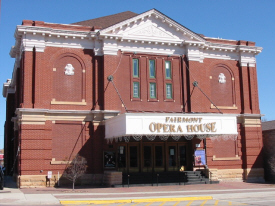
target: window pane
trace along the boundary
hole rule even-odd
[[[172,84],[166,84],[166,98],[168,99],[172,99]]]
[[[180,152],[179,150],[180,156],[180,166],[185,166],[186,164],[186,146],[180,146],[179,148]]]
[[[130,167],[138,167],[138,148],[135,146],[130,146]]]
[[[133,59],[133,76],[135,77],[139,77],[139,64],[138,59]]]
[[[151,163],[151,146],[144,146],[144,167],[151,167],[152,166]]]
[[[118,167],[121,168],[125,168],[126,166],[126,150],[125,146],[119,146],[118,157]]]
[[[156,84],[154,83],[150,83],[150,98],[156,98]]]
[[[176,147],[174,146],[169,146],[169,166],[176,166]]]
[[[139,82],[133,82],[133,97],[138,98],[139,98],[140,95],[139,90]]]
[[[162,146],[155,146],[155,165],[156,167],[160,167],[163,166],[163,153]]]
[[[166,77],[167,79],[171,79],[171,62],[169,61],[165,61],[165,67]]]
[[[155,78],[155,60],[149,60],[149,66],[150,78]]]

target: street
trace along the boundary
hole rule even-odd
[[[263,184],[239,182],[222,182],[218,184],[188,185],[178,185],[154,186],[128,187],[113,188],[109,187],[101,188],[95,187],[93,188],[89,187],[83,188],[77,187],[74,191],[70,188],[54,188],[50,187],[36,188],[30,188],[18,189],[12,181],[7,178],[5,189],[0,191],[0,205],[85,205],[118,206],[177,206],[193,206],[216,205],[220,206],[225,205],[247,205],[260,206],[275,205],[275,184]]]
[[[154,196],[150,198],[139,198],[119,199],[101,198],[101,200],[62,200],[60,201],[62,205],[87,205],[91,204],[109,206],[131,206],[135,205],[142,206],[185,206],[221,205],[257,205],[261,206],[268,205],[275,205],[275,188],[262,188],[260,189],[240,189],[236,190],[232,189],[226,190],[215,190],[203,191],[181,192],[172,192],[175,194],[167,193],[158,193],[159,196]],[[196,197],[189,196],[192,192],[194,195],[194,192],[200,195]],[[106,194],[106,196],[110,196],[110,194]],[[163,197],[165,194],[165,198]],[[157,193],[154,193],[156,195]]]

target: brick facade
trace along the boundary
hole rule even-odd
[[[71,25],[48,24],[43,22],[24,20],[22,25],[16,28],[17,43],[11,54],[16,60],[13,80],[4,87],[7,100],[7,116],[5,126],[5,164],[7,171],[17,176],[19,187],[45,186],[47,171],[53,171],[52,185],[57,184],[57,174],[60,174],[60,181],[67,163],[78,153],[86,158],[88,165],[84,184],[98,184],[122,181],[119,172],[112,172],[103,167],[103,151],[118,151],[119,142],[108,143],[104,138],[105,134],[104,120],[125,112],[136,113],[148,112],[161,113],[210,113],[236,114],[238,135],[236,140],[205,140],[193,139],[187,144],[192,146],[188,155],[190,169],[196,169],[192,164],[192,151],[197,143],[206,149],[206,157],[209,171],[215,171],[213,177],[222,181],[230,180],[237,181],[248,180],[251,173],[251,181],[262,179],[262,141],[255,58],[256,53],[250,53],[255,50],[259,53],[262,49],[255,46],[255,42],[225,40],[203,37],[189,30],[170,19],[170,25],[158,19],[163,15],[154,9],[139,15],[125,16],[113,26],[104,27],[100,25],[89,26]],[[149,78],[149,60],[155,60],[155,78]],[[139,76],[133,77],[133,59],[139,59]],[[133,97],[133,82],[139,82],[139,97]],[[156,99],[150,96],[150,83],[156,83]],[[171,63],[171,78],[166,78],[165,62]],[[172,98],[166,98],[166,84],[172,85]],[[74,67],[73,75],[66,75],[65,68],[69,63]],[[23,49],[18,47],[24,37],[27,43]],[[225,76],[226,83],[218,82],[221,74]],[[142,27],[145,18],[153,24]],[[223,175],[223,170],[232,171],[231,175]],[[135,39],[126,36],[132,33],[136,35]],[[107,81],[111,74],[114,81]],[[131,23],[137,29],[132,32]],[[194,82],[198,82],[198,87],[194,86]],[[167,140],[166,145],[173,140]],[[151,36],[145,32],[151,32]],[[13,116],[13,122],[9,121]],[[183,33],[181,38],[179,32]]]

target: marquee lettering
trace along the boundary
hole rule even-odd
[[[175,123],[201,123],[202,118],[193,118],[175,117],[166,117],[165,120],[166,124],[161,123],[157,123],[153,122],[149,124],[149,129],[151,132],[162,133],[183,133],[182,125],[178,124],[172,124]],[[209,122],[211,123],[195,124],[190,124],[186,125],[186,129],[187,133],[194,133],[201,132],[199,133],[210,132],[215,132],[217,131],[216,126],[216,122]]]

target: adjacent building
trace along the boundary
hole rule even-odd
[[[263,50],[252,41],[232,40],[208,37],[194,32],[157,10],[153,9],[138,15],[129,11],[90,20],[69,24],[48,23],[40,21],[24,20],[15,30],[15,43],[10,52],[11,57],[15,58],[12,79],[3,84],[3,95],[7,100],[7,113],[5,127],[5,165],[7,172],[15,176],[20,187],[44,186],[49,176],[52,186],[62,179],[63,171],[77,153],[87,159],[87,172],[79,181],[83,184],[122,184],[122,176],[138,176],[141,184],[146,174],[162,176],[162,174],[175,174],[181,171],[204,170],[210,179],[221,181],[263,181],[262,136],[258,95],[256,64],[256,56]]]
[[[262,122],[263,140],[264,161],[265,176],[265,180],[269,182],[275,182],[275,156],[274,152],[275,142],[275,120],[271,121],[266,121]]]

